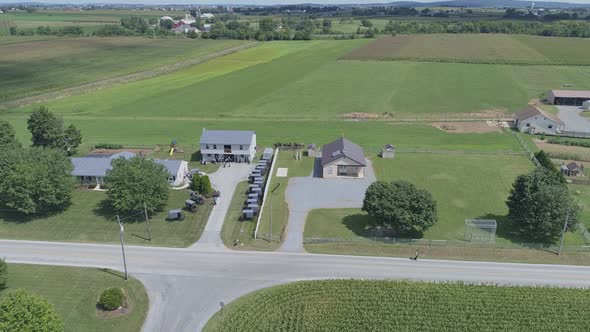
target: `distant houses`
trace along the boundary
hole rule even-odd
[[[557,105],[582,106],[584,102],[590,100],[590,91],[568,90],[551,90],[546,93],[546,99],[549,104]]]
[[[117,153],[101,155],[92,155],[84,157],[75,157],[71,159],[74,168],[72,175],[78,178],[81,184],[86,185],[94,185],[99,186],[104,184],[104,178],[108,170],[112,169],[112,161],[118,158],[122,158],[129,159],[137,155],[127,151]],[[163,165],[167,171],[169,175],[168,179],[171,185],[176,186],[181,185],[187,178],[189,171],[188,162],[181,160],[153,160],[158,164]]]
[[[358,145],[345,138],[340,138],[335,141],[323,146],[322,149],[321,165],[324,178],[364,178],[364,169],[367,166],[363,149]]]
[[[532,134],[559,134],[563,132],[565,124],[556,116],[545,111],[534,105],[529,105],[528,107],[516,113],[514,121],[514,126],[521,132]]]
[[[256,135],[254,131],[222,130],[209,130],[203,129],[199,143],[203,162],[230,162],[251,163],[254,159],[256,151]]]

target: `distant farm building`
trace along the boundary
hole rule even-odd
[[[245,162],[249,163],[254,160],[256,145],[256,135],[254,131],[220,130],[203,130],[200,140],[200,148],[202,156],[202,160],[206,162],[221,162],[225,161],[238,162]]]
[[[394,158],[395,154],[395,147],[391,144],[386,144],[382,147],[381,156],[383,158]]]
[[[562,165],[560,168],[561,173],[568,176],[578,176],[582,175],[583,169],[583,165],[579,166],[576,162],[572,162],[566,165]]]
[[[345,138],[341,138],[333,142],[323,146],[322,151],[321,165],[323,170],[323,178],[364,178],[364,168],[367,166],[363,149]]]
[[[555,134],[562,133],[564,129],[564,123],[556,116],[542,110],[536,106],[530,105],[525,109],[517,112],[514,120],[515,126],[519,131],[532,134]]]
[[[547,101],[551,104],[558,105],[582,106],[584,102],[590,100],[590,91],[563,90],[551,90],[547,92],[546,97]]]

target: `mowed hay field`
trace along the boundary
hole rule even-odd
[[[297,282],[265,289],[243,296],[223,308],[223,317],[217,312],[202,331],[208,332],[225,331],[293,332],[302,331],[346,332],[367,331],[515,331],[527,332],[550,331],[588,331],[590,324],[586,318],[587,308],[590,303],[590,290],[578,289],[476,285],[449,283],[423,283],[399,281],[344,280],[322,280]]]
[[[200,128],[254,129],[269,136],[259,135],[260,139],[286,140],[294,138],[318,141],[327,136],[325,132],[352,135],[355,125],[344,116],[356,112],[382,117],[384,113],[389,114],[382,120],[411,119],[440,119],[450,116],[472,117],[508,116],[548,89],[570,84],[573,89],[590,88],[590,67],[558,66],[525,66],[395,61],[340,61],[343,56],[371,42],[367,40],[346,41],[270,42],[173,73],[44,103],[53,111],[63,116],[66,121],[78,124],[85,134],[85,144],[114,140],[123,144],[147,144],[167,142],[173,137],[185,141],[196,141]],[[29,112],[39,105],[4,111],[0,115],[22,128]],[[378,122],[358,126],[380,131],[388,125]],[[26,66],[15,66],[11,71],[29,73]],[[377,145],[389,141],[384,138],[370,142]],[[317,121],[331,121],[335,123],[328,126]]]
[[[185,38],[154,39],[126,37],[96,38],[86,38],[39,40],[26,41],[21,38],[18,43],[3,44],[0,51],[0,102],[80,84],[137,72],[201,56],[245,43],[241,41],[227,40],[220,41],[208,40],[193,40]]]
[[[588,54],[590,50],[590,41],[580,38],[565,38],[519,35],[479,34],[426,34],[422,35],[400,35],[393,37],[382,37],[364,47],[357,49],[345,56],[345,59],[354,60],[408,60],[475,63],[492,63],[554,65],[590,65],[590,58]]]

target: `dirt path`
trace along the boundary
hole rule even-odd
[[[97,81],[83,84],[55,91],[43,93],[36,95],[0,103],[0,110],[3,110],[27,106],[33,104],[80,94],[97,90],[117,84],[132,82],[166,74],[211,60],[215,58],[227,55],[256,46],[258,42],[251,42],[245,44],[232,47],[195,58],[168,65],[163,66],[145,71],[130,74]]]

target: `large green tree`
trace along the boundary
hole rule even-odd
[[[39,108],[32,112],[27,122],[28,128],[32,135],[32,145],[48,148],[60,149],[64,151],[69,155],[75,154],[77,147],[81,144],[82,140],[81,132],[72,125],[64,129],[63,119],[57,117],[44,106],[40,106]]]
[[[16,147],[20,146],[20,145],[16,139],[16,134],[14,128],[7,121],[1,120],[0,121],[0,148],[5,148],[3,147],[12,148]]]
[[[8,269],[7,264],[4,258],[0,258],[0,291],[7,287]]]
[[[53,306],[45,299],[37,295],[28,293],[20,289],[8,293],[0,302],[0,332],[34,331],[53,332],[64,331],[64,327],[62,319],[56,312]]]
[[[507,205],[509,209],[509,216],[513,221],[517,232],[524,238],[542,242],[553,242],[560,236],[565,222],[568,217],[568,230],[575,230],[579,219],[580,208],[572,197],[566,185],[562,180],[561,174],[541,167],[534,170],[528,174],[518,176],[514,183],[507,201]]]
[[[105,180],[110,189],[107,194],[112,206],[120,213],[128,214],[143,210],[145,202],[149,213],[160,210],[166,205],[169,194],[169,190],[168,173],[164,166],[155,163],[154,161],[137,156],[129,159],[119,158],[112,161],[112,169],[108,171]]]
[[[437,219],[437,205],[431,194],[427,191],[416,187],[412,184],[406,181],[394,181],[389,183],[381,181],[377,181],[370,185],[366,192],[362,209],[368,213],[373,218],[376,225],[392,228],[398,234],[410,233],[415,231],[422,232],[436,223]]]
[[[0,149],[0,205],[5,208],[28,214],[56,211],[64,208],[70,203],[72,192],[75,187],[75,179],[71,174],[73,166],[70,160],[61,152],[56,150],[32,147],[30,148]]]

